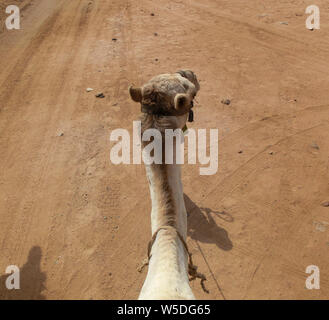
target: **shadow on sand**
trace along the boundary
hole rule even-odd
[[[214,220],[213,215],[215,215],[220,218],[228,222],[233,222],[234,220],[232,216],[226,212],[214,211],[208,208],[198,207],[185,193],[184,196],[185,204],[188,215],[188,234],[192,239],[197,240],[204,243],[214,243],[221,249],[227,251],[233,249],[233,244],[229,238],[228,233],[224,228],[218,226]]]
[[[20,289],[18,290],[13,289],[9,291],[6,287],[6,281],[11,274],[6,274],[0,277],[0,299],[13,300],[42,300],[46,298],[40,293],[45,289],[46,274],[41,271],[40,267],[42,255],[41,247],[35,246],[31,248],[29,253],[27,262],[20,268]]]

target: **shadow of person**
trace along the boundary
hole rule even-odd
[[[42,251],[39,246],[35,246],[31,248],[29,253],[27,262],[19,269],[20,289],[13,289],[9,290],[6,286],[6,281],[12,274],[6,274],[0,277],[0,299],[13,300],[42,300],[46,298],[41,293],[45,288],[44,284],[46,280],[46,274],[41,271],[40,267],[42,255]]]
[[[212,211],[211,209],[207,208],[198,207],[185,193],[184,195],[185,206],[187,211],[188,217],[188,235],[193,239],[206,243],[214,243],[221,249],[227,251],[231,250],[233,248],[233,244],[229,238],[228,233],[224,228],[218,226],[212,215],[215,215],[225,221],[230,222],[234,221],[233,217],[225,211],[220,212],[218,211]]]

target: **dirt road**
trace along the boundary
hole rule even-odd
[[[114,166],[110,162],[110,131],[118,127],[132,130],[132,122],[139,114],[139,107],[128,99],[127,88],[130,83],[141,84],[156,74],[190,68],[197,74],[201,85],[193,128],[219,128],[219,172],[212,176],[199,176],[199,166],[183,165],[183,182],[188,212],[188,242],[199,270],[206,274],[209,294],[204,293],[196,280],[191,286],[198,299],[329,299],[329,209],[320,205],[329,199],[328,169],[329,141],[328,63],[329,59],[329,11],[326,1],[315,1],[321,9],[321,29],[311,32],[305,28],[305,1],[251,1],[178,0],[174,1],[90,0],[25,0],[20,30],[1,29],[0,42],[0,297],[27,299],[136,299],[147,272],[137,273],[137,268],[145,257],[147,244],[150,238],[150,201],[144,167],[137,165]],[[18,265],[21,270],[21,290],[10,292],[4,288],[7,265]],[[321,273],[321,290],[305,289],[305,268],[310,265],[318,265]],[[95,94],[103,91],[105,98],[97,99]],[[231,99],[231,105],[222,104],[221,99]],[[1,11],[0,20],[3,26],[5,14]],[[88,87],[94,88],[93,92],[85,92]]]

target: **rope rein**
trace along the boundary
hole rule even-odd
[[[165,226],[158,228],[156,232],[153,235],[148,245],[148,255],[147,259],[139,269],[138,271],[141,272],[144,266],[148,265],[151,258],[152,257],[151,252],[153,245],[155,242],[158,234],[160,230],[173,230],[177,233],[178,237],[182,243],[188,256],[188,273],[190,276],[189,281],[192,281],[198,278],[200,279],[200,283],[202,288],[204,292],[209,293],[209,292],[206,288],[204,283],[206,279],[205,275],[197,271],[197,267],[193,263],[192,257],[192,253],[190,253],[187,245],[184,239],[177,229],[173,227],[169,226]]]

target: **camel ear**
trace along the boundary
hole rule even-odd
[[[130,86],[129,88],[129,92],[131,97],[133,101],[137,102],[141,102],[142,100],[142,89],[140,87],[136,87]]]
[[[177,94],[175,97],[174,104],[175,102],[175,108],[176,110],[180,110],[184,108],[189,106],[191,102],[189,96],[186,94]]]

